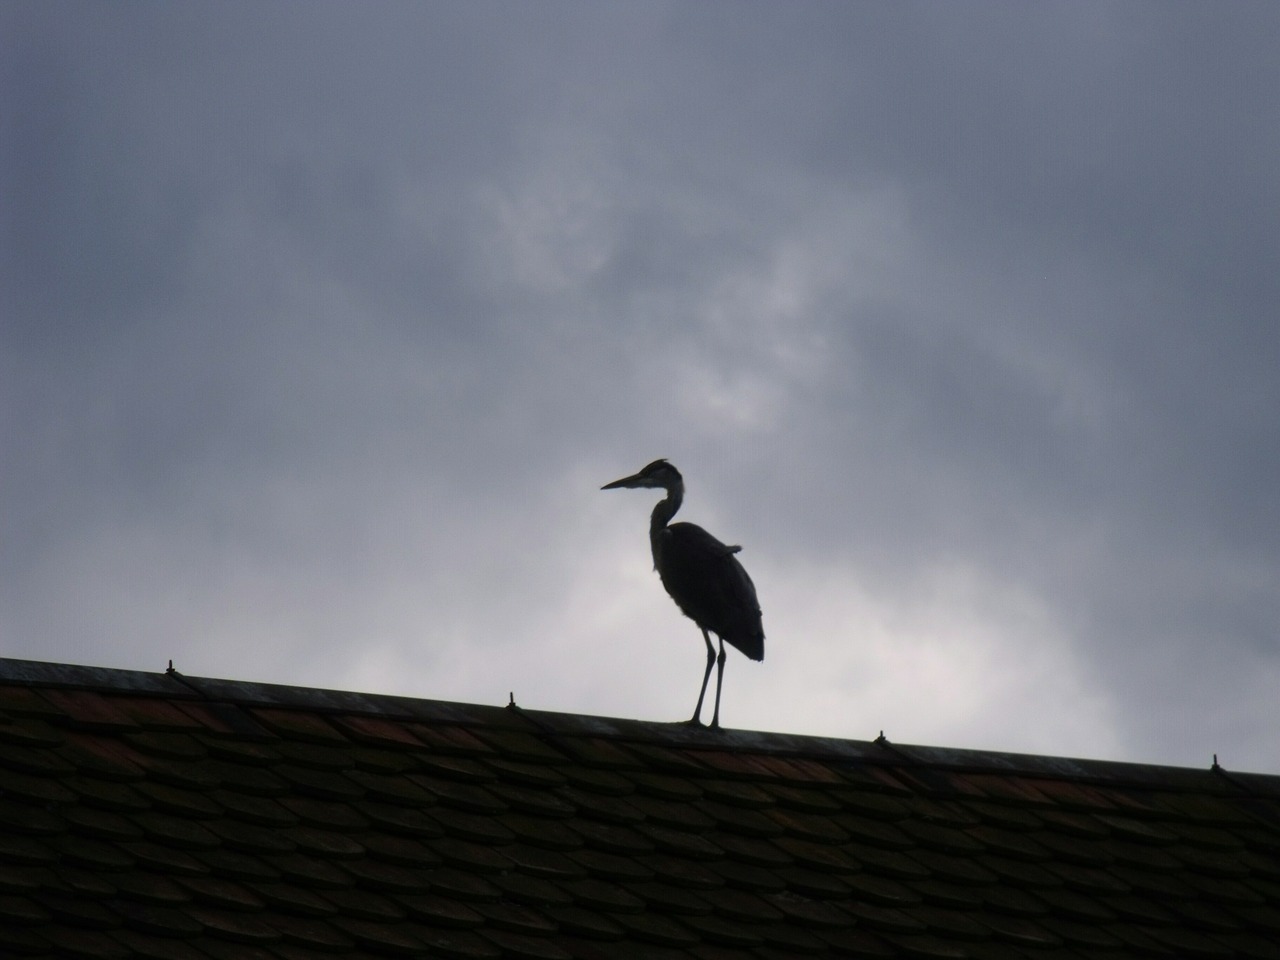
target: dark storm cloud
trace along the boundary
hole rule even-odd
[[[933,741],[1200,762],[1212,749],[1275,766],[1265,706],[1280,668],[1277,633],[1280,329],[1275,324],[1280,72],[1271,53],[1280,23],[1271,6],[981,5],[432,5],[9,5],[3,15],[3,442],[3,633],[6,652],[124,666],[158,666],[178,649],[197,672],[342,686],[355,682],[450,698],[493,698],[517,677],[551,707],[660,716],[687,710],[665,657],[702,654],[647,572],[641,500],[595,489],[657,456],[671,456],[689,479],[688,516],[736,542],[761,585],[772,652],[762,669],[736,665],[736,722],[864,735],[891,720]]]

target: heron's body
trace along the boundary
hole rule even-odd
[[[650,540],[655,568],[664,586],[683,613],[701,627],[708,652],[706,671],[692,722],[700,723],[700,713],[712,666],[718,662],[717,690],[712,726],[717,728],[721,685],[725,658],[723,643],[727,642],[756,662],[764,657],[764,635],[760,608],[751,579],[735,555],[742,548],[726,545],[696,524],[670,522],[682,503],[683,483],[679,472],[663,459],[648,465],[639,473],[607,485],[603,489],[626,487],[659,487],[667,490],[667,496],[654,507],[650,524]],[[718,657],[707,633],[715,633],[721,640]]]

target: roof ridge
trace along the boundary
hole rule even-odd
[[[528,709],[517,705],[513,694],[507,706],[472,704],[415,697],[190,676],[178,672],[172,664],[162,673],[0,657],[0,681],[36,687],[74,688],[136,696],[161,696],[174,699],[227,701],[257,707],[312,710],[324,713],[363,714],[414,720],[509,727],[523,730],[568,750],[572,742],[590,740],[653,743],[709,752],[742,750],[800,759],[842,760],[892,768],[926,779],[930,769],[965,774],[1013,774],[1088,783],[1157,785],[1171,790],[1194,790],[1272,797],[1280,796],[1280,775],[1225,770],[1217,761],[1205,769],[1111,760],[1060,757],[1012,752],[890,743],[884,735],[868,741],[814,735],[729,729],[711,730],[686,723],[668,723]]]

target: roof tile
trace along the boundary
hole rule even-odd
[[[547,908],[547,914],[558,926],[562,932],[594,940],[618,941],[622,939],[626,932],[616,921],[607,914],[573,905],[561,906],[557,905]]]
[[[512,870],[508,870],[491,876],[490,881],[500,889],[506,898],[514,902],[540,907],[552,905],[573,903],[573,898],[551,881]]]
[[[978,887],[969,886],[961,882],[957,882],[933,879],[927,879],[914,884],[914,888],[919,891],[926,902],[949,908],[972,911],[982,906],[983,900]]]
[[[493,848],[488,841],[477,842],[449,837],[437,839],[432,845],[433,852],[441,857],[445,863],[466,871],[481,873],[497,872],[509,868],[511,861],[501,851],[501,847]]]
[[[628,776],[641,792],[647,795],[678,802],[687,802],[694,801],[701,797],[703,792],[696,782],[688,777],[651,771],[632,771]]]
[[[621,912],[638,912],[643,909],[644,902],[629,892],[621,885],[594,877],[587,877],[578,879],[559,881],[563,889],[574,897],[576,903],[581,907],[614,913]]]
[[[693,830],[706,830],[716,826],[716,820],[703,811],[700,804],[695,803],[660,800],[654,797],[635,798],[635,804],[643,813],[645,819],[651,822],[678,829]]]
[[[558,852],[547,850],[521,843],[506,845],[502,848],[503,856],[510,860],[521,871],[536,877],[550,879],[565,879],[585,876],[587,872],[586,868]]]
[[[572,787],[562,787],[555,792],[557,796],[573,805],[581,815],[611,823],[632,824],[646,820],[645,811],[651,806],[651,802],[644,798],[636,797],[629,793],[625,797],[608,794],[593,793],[576,789]]]
[[[284,808],[298,817],[303,823],[322,828],[330,828],[340,830],[355,830],[368,828],[371,820],[365,814],[373,804],[364,802],[358,809],[348,804],[336,803],[297,795],[281,797],[279,801]]]
[[[501,889],[494,884],[492,880],[469,871],[452,866],[444,866],[426,872],[425,876],[430,890],[470,902],[486,902],[498,900],[501,896]]]
[[[784,889],[810,899],[823,900],[839,899],[851,895],[851,885],[837,874],[796,865],[788,865],[774,871],[774,878],[782,883],[780,888],[771,888],[763,892],[778,892],[778,889]]]
[[[349,742],[348,738],[323,716],[312,712],[280,708],[252,707],[248,709],[252,717],[287,743],[310,743],[333,744]]]
[[[657,944],[670,947],[688,947],[696,945],[701,942],[701,937],[684,922],[656,913],[616,913],[613,918],[622,928],[642,942]]]

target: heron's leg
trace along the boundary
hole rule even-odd
[[[700,725],[700,714],[712,667],[715,661],[715,651],[706,630],[702,631],[707,650],[707,662],[700,692],[694,714],[690,722]]]
[[[713,718],[710,726],[713,728],[719,728],[719,718],[718,720],[723,673],[726,657],[722,637],[719,640],[719,653],[716,661],[718,665],[717,676],[717,685]],[[710,660],[708,663],[708,674],[710,669]],[[708,649],[710,655],[710,645]]]

